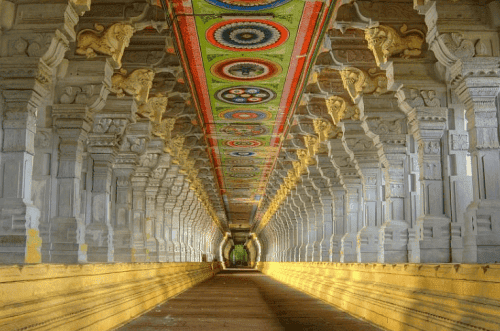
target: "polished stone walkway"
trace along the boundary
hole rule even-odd
[[[214,277],[182,293],[118,329],[120,331],[140,330],[144,331],[163,330],[247,330],[259,331],[278,330],[353,330],[372,331],[380,329],[366,322],[353,317],[317,299],[281,283],[255,270],[243,269],[227,269]]]

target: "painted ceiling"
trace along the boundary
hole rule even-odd
[[[258,208],[260,201],[291,120],[291,116],[300,100],[300,94],[307,80],[308,73],[335,5],[330,0],[174,0],[167,2],[177,45],[198,112],[199,120],[210,148],[210,155],[228,218],[232,224],[249,225]]]

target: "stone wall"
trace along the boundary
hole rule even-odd
[[[356,316],[361,317],[386,329],[406,331],[411,330],[492,330],[500,330],[500,265],[408,264],[384,264],[298,263],[260,262],[256,267],[265,274],[338,307]]]
[[[0,266],[0,329],[5,331],[24,330],[59,330],[63,331],[80,330],[110,330],[143,313],[169,298],[213,276],[222,269],[221,263],[155,263],[89,264],[72,265],[46,264],[19,266]]]

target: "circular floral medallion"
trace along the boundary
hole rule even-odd
[[[290,1],[291,0],[205,0],[208,2],[219,7],[234,10],[247,11],[251,11],[268,9],[280,6]]]
[[[273,77],[281,72],[281,67],[273,62],[261,59],[252,59],[238,58],[218,62],[211,68],[211,72],[216,76],[223,79],[230,80],[245,81],[264,80]]]
[[[219,90],[215,95],[218,100],[223,101],[227,103],[234,104],[246,105],[251,104],[259,104],[267,102],[274,99],[277,95],[271,90],[266,88],[250,86],[238,86]]]
[[[239,20],[230,20],[218,23],[214,25],[207,30],[206,37],[208,41],[217,47],[229,50],[238,51],[258,51],[265,50],[276,47],[282,44],[287,40],[289,33],[287,29],[281,25],[271,21],[263,20]]]
[[[245,151],[236,151],[228,153],[232,156],[237,157],[251,157],[256,156],[256,154],[255,152]]]
[[[226,120],[241,121],[257,121],[270,120],[273,114],[267,111],[259,110],[228,110],[219,114],[219,117]]]
[[[262,142],[257,140],[226,140],[223,144],[229,147],[245,148],[249,148],[258,147],[262,145]]]
[[[232,135],[240,136],[244,137],[251,136],[257,136],[265,134],[268,132],[267,128],[263,126],[258,124],[254,125],[250,124],[231,124],[226,126],[221,129],[221,132]]]

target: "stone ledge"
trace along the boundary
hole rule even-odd
[[[492,265],[438,264],[434,265],[406,264],[365,264],[313,263],[262,262],[256,267],[266,274],[282,282],[321,299],[354,315],[361,317],[389,330],[500,330],[500,265]]]
[[[46,264],[18,266],[0,266],[0,330],[8,331],[13,330],[110,330],[145,312],[156,305],[194,285],[211,277],[221,270],[221,263],[118,263],[112,264],[54,265]]]

